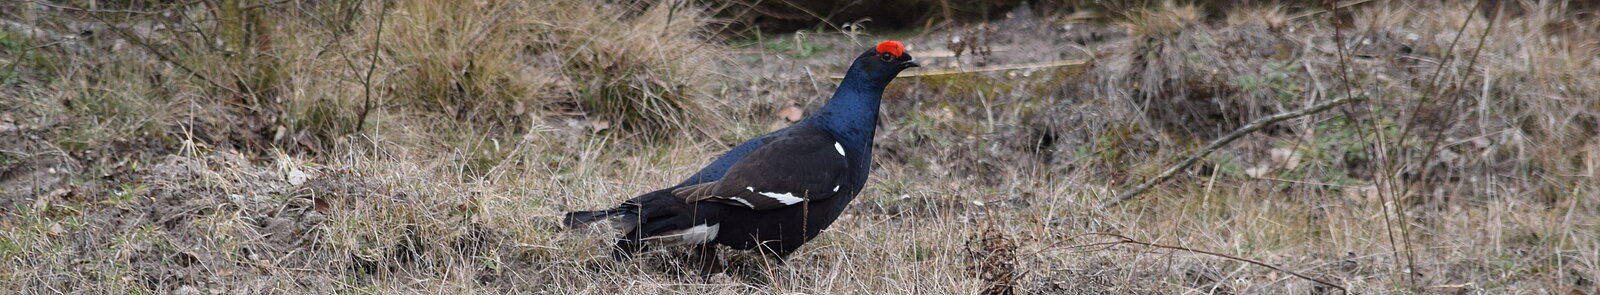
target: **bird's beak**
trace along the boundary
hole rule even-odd
[[[914,57],[911,58],[911,59],[905,62],[904,63],[906,68],[916,67],[920,67],[920,64],[918,63],[918,59]]]

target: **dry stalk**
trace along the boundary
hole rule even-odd
[[[171,64],[184,72],[194,76],[205,82],[214,88],[228,91],[236,95],[245,95],[244,91],[228,87],[195,70],[187,65],[180,62],[150,44],[144,39],[131,33],[103,18],[98,13],[101,11],[72,6],[72,10],[83,11],[98,22],[104,25],[124,39],[155,55],[160,60],[166,63]]]
[[[1341,20],[1337,16],[1337,7],[1330,5],[1329,10],[1334,12],[1330,18],[1334,24],[1334,39],[1336,47],[1339,79],[1346,93],[1353,93],[1353,86],[1349,79],[1349,58],[1345,51],[1344,39]],[[1403,241],[1407,244],[1403,251],[1394,233],[1395,223],[1386,207],[1392,203],[1390,195],[1385,193],[1384,189],[1380,188],[1376,190],[1383,207],[1380,211],[1383,215],[1384,226],[1391,249],[1396,253],[1397,260],[1403,258],[1409,261],[1410,257],[1409,252],[1410,247],[1408,239]],[[1379,126],[1374,123],[1372,127],[1373,136],[1378,137],[1374,142],[1375,148],[1366,149],[1370,158],[1376,160],[1382,168],[1379,168],[1380,172],[1388,171],[1385,153],[1376,150],[1386,150],[1385,141],[1382,140],[1382,133]],[[1368,130],[1361,127],[1362,121],[1354,119],[1353,111],[1346,109],[1345,114],[1356,126],[1356,132],[1359,142],[1369,142]],[[1384,173],[1372,173],[1375,182],[1381,185]],[[1396,276],[1403,275],[1397,271]],[[1397,215],[1395,219],[1401,219]],[[1392,180],[1388,183],[1392,184]]]
[[[1503,12],[1504,6],[1500,6],[1502,12],[1496,13],[1494,17],[1488,17],[1488,22],[1469,60],[1465,72],[1458,79],[1463,81],[1470,75],[1487,40],[1495,25],[1499,15]],[[1424,96],[1424,103],[1419,103],[1412,112],[1412,119],[1407,126],[1401,127],[1405,130],[1411,130],[1410,124],[1415,124],[1415,118],[1428,99],[1449,93],[1453,94],[1447,106],[1449,107],[1452,114],[1464,95],[1459,91],[1461,83],[1450,83],[1449,88],[1434,95]],[[1435,130],[1426,143],[1427,147],[1423,150],[1424,154],[1422,160],[1418,164],[1427,165],[1438,153],[1445,129],[1441,128]],[[1421,179],[1425,182],[1429,181],[1427,175],[1430,169],[1422,169],[1417,172],[1422,175]],[[1458,29],[1457,38],[1463,35],[1466,23],[1464,22],[1462,28]],[[1431,85],[1432,88],[1438,88],[1438,82],[1436,78]],[[1408,193],[1410,187],[1405,187],[1401,195]],[[1477,6],[1471,11],[1478,11]],[[1481,5],[1482,1],[1477,4]]]
[[[1337,70],[1339,80],[1346,93],[1353,93],[1352,84],[1349,80],[1349,62],[1345,50],[1342,26],[1341,20],[1337,16],[1337,7],[1330,7],[1330,11],[1334,11],[1334,16],[1330,17],[1334,25],[1335,41],[1338,65]],[[1390,202],[1389,196],[1381,189],[1377,189],[1380,200],[1385,208],[1379,212],[1383,213],[1384,226],[1391,249],[1400,256],[1400,247],[1397,242],[1394,233],[1393,221],[1390,217],[1387,206]],[[1356,132],[1359,142],[1369,142],[1367,130],[1359,126],[1363,123],[1354,119],[1353,111],[1346,109],[1345,114],[1356,126]],[[1369,158],[1376,160],[1381,164],[1387,163],[1380,158],[1382,154],[1367,148]],[[1380,173],[1372,173],[1375,181],[1380,181]],[[1376,144],[1375,149],[1383,147],[1383,143],[1380,139]],[[1382,132],[1376,132],[1380,137]]]
[[[1090,232],[1076,235],[1063,240],[1045,249],[1028,254],[1031,255],[1053,250],[1093,248],[1099,248],[1092,251],[1105,250],[1112,246],[1125,244],[1138,245],[1147,247],[1192,252],[1252,264],[1327,286],[1340,290],[1342,294],[1351,294],[1346,287],[1294,271],[1287,270],[1279,266],[1259,261],[1218,252],[1197,249],[1185,246],[1161,244],[1137,240],[1120,234],[1100,232]],[[1061,247],[1055,246],[1084,236],[1103,236],[1115,238],[1115,241],[1099,242]]]
[[[372,92],[371,79],[377,63],[382,34],[386,17],[391,1],[383,1],[378,18],[378,22],[373,42],[373,46],[367,70],[361,81],[364,87],[362,106],[358,114],[356,126],[353,132],[362,132],[364,129],[364,124],[371,108]]]
[[[1406,126],[1402,127],[1401,137],[1396,139],[1403,150],[1406,140],[1419,113],[1436,97],[1449,93],[1453,93],[1449,103],[1445,105],[1453,110],[1459,105],[1461,97],[1466,96],[1458,91],[1460,83],[1450,83],[1449,88],[1441,91],[1436,94],[1424,96],[1420,102],[1414,106]],[[1475,66],[1480,53],[1496,23],[1498,12],[1495,17],[1489,17],[1488,22],[1468,62],[1466,70],[1459,79],[1465,80]],[[1436,155],[1446,128],[1439,128],[1434,131],[1426,142],[1426,146],[1423,150],[1423,158],[1416,164],[1426,166]],[[1402,225],[1401,230],[1403,242],[1406,247],[1406,255],[1407,269],[1414,273],[1416,269],[1409,230]],[[1445,58],[1439,65],[1440,69],[1430,81],[1428,93],[1434,93],[1433,90],[1440,89],[1439,85],[1443,67],[1451,58]],[[1397,195],[1401,197],[1409,195],[1411,186],[1396,186],[1391,178],[1390,183],[1390,189],[1400,191]],[[1458,30],[1455,39],[1459,40],[1464,35],[1466,26],[1475,14],[1469,14]],[[1403,220],[1408,220],[1399,202],[1393,204],[1396,216]],[[1421,180],[1425,185],[1430,182],[1427,177],[1429,170],[1424,168],[1417,172],[1422,175]],[[1391,167],[1388,176],[1399,175],[1399,168]],[[1478,1],[1470,11],[1477,12],[1484,1]],[[1406,276],[1410,280],[1415,288],[1415,276]],[[1455,51],[1451,50],[1445,53],[1453,57]],[[1450,48],[1455,46],[1454,40]],[[1374,125],[1375,132],[1378,127]]]
[[[1416,267],[1409,229],[1402,221],[1398,227],[1390,218],[1391,213],[1396,220],[1409,220],[1397,199],[1409,194],[1409,189],[1403,189],[1395,183],[1399,168],[1392,163],[1396,155],[1391,153],[1394,147],[1403,148],[1415,122],[1417,115],[1422,108],[1432,102],[1432,94],[1439,89],[1439,84],[1445,65],[1455,58],[1454,50],[1471,20],[1471,14],[1463,22],[1425,88],[1423,93],[1428,94],[1412,108],[1412,113],[1408,118],[1393,146],[1384,137],[1381,126],[1375,123],[1368,123],[1369,130],[1358,126],[1357,133],[1361,142],[1368,142],[1368,132],[1372,133],[1372,139],[1377,149],[1368,149],[1369,157],[1377,161],[1379,173],[1372,174],[1379,185],[1377,192],[1384,207],[1384,216],[1385,226],[1391,246],[1405,263],[1405,271],[1396,275],[1404,277],[1410,287],[1416,288],[1415,276],[1405,274],[1415,274]],[[1353,91],[1348,76],[1348,58],[1344,50],[1342,28],[1336,23],[1334,27],[1340,66],[1340,77],[1346,92]],[[1483,1],[1475,2],[1471,11],[1478,11]],[[1432,147],[1429,148],[1429,155],[1425,155],[1423,164],[1431,157]],[[1481,50],[1486,37],[1480,40],[1477,50]],[[1395,236],[1395,228],[1399,228],[1400,238]],[[1493,27],[1493,19],[1484,33]],[[1475,50],[1472,63],[1475,64],[1477,54]],[[1330,7],[1330,11],[1337,11],[1338,7]],[[1457,103],[1458,97],[1451,104]],[[1434,144],[1439,140],[1435,137]],[[1442,134],[1442,130],[1435,134]]]
[[[1104,202],[1100,207],[1101,210],[1109,209],[1142,193],[1154,186],[1168,179],[1192,165],[1202,158],[1233,141],[1262,128],[1278,122],[1321,112],[1359,99],[1355,96],[1348,94],[1346,96],[1292,111],[1280,113],[1257,119],[1218,138],[1214,139],[1179,163],[1168,168],[1158,175],[1138,185],[1123,191],[1113,198]]]

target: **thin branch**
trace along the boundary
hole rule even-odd
[[[1426,143],[1426,148],[1423,149],[1423,158],[1416,164],[1423,167],[1417,172],[1422,176],[1421,180],[1425,186],[1431,186],[1432,181],[1428,177],[1431,170],[1425,168],[1427,164],[1434,159],[1438,152],[1446,128],[1436,129]],[[1467,66],[1460,76],[1460,81],[1466,81],[1472,73],[1477,64],[1478,58],[1487,40],[1495,27],[1496,21],[1503,12],[1503,4],[1499,11],[1493,15],[1487,17],[1488,22],[1472,55],[1469,59]],[[1451,97],[1447,107],[1453,114],[1465,94],[1459,93],[1460,83],[1452,82],[1445,91],[1439,94],[1450,93]],[[1407,246],[1407,258],[1408,268],[1415,271],[1414,254],[1410,251],[1414,248],[1410,244],[1411,238],[1407,229],[1402,228],[1402,234]],[[1409,195],[1412,186],[1403,186],[1400,190],[1399,196]],[[1412,114],[1413,124],[1417,114],[1425,105],[1419,104]],[[1404,218],[1404,211],[1399,208],[1400,204],[1396,202],[1394,211]],[[1471,11],[1478,11],[1478,7],[1482,5],[1483,1],[1479,1]],[[1458,37],[1465,34],[1464,28],[1456,33]],[[1405,137],[1398,139],[1404,142]],[[1405,129],[1411,129],[1409,125]]]
[[[366,73],[363,77],[362,83],[364,88],[364,94],[362,107],[358,115],[358,121],[355,130],[357,132],[364,130],[364,124],[371,108],[371,102],[372,90],[371,79],[374,72],[380,51],[381,39],[387,12],[391,1],[385,0],[382,5],[378,17],[378,22],[373,42],[372,53],[369,62],[369,66]]]
[[[1334,25],[1334,37],[1339,65],[1338,69],[1339,78],[1346,93],[1353,93],[1353,87],[1349,77],[1349,58],[1345,51],[1345,46],[1341,20],[1336,15],[1330,18]],[[1409,259],[1409,243],[1405,248],[1407,252],[1403,254],[1394,234],[1395,222],[1391,219],[1389,210],[1381,210],[1384,226],[1391,249],[1395,251],[1397,260],[1404,258]],[[1380,166],[1387,167],[1388,162],[1385,153],[1378,151],[1384,149],[1385,145],[1382,139],[1382,133],[1376,123],[1372,123],[1374,136],[1378,138],[1374,142],[1374,148],[1366,149],[1370,157],[1378,162]],[[1354,123],[1359,142],[1369,142],[1367,130],[1361,127],[1363,121],[1355,120],[1352,110],[1346,109],[1344,115]],[[1376,190],[1383,205],[1386,209],[1391,199],[1384,189],[1380,188]],[[1386,174],[1387,168],[1374,168],[1382,171],[1372,173],[1374,181],[1383,185],[1381,176]],[[1330,7],[1329,9],[1336,12],[1338,7]]]
[[[1095,247],[1101,247],[1119,244],[1130,244],[1148,247],[1184,251],[1208,255],[1252,264],[1310,281],[1338,289],[1344,294],[1351,294],[1346,287],[1294,271],[1287,270],[1281,267],[1271,264],[1251,259],[1218,252],[1203,250],[1182,246],[1160,244],[1136,240],[1120,234],[1100,232],[1091,232],[1077,235],[1067,238],[1063,242],[1086,236],[1104,236],[1116,238],[1116,241],[1106,242],[1101,242],[1057,248],[1053,246],[1044,250],[1061,249],[1073,249]],[[1045,252],[1042,250],[1031,254]]]
[[[1468,62],[1466,69],[1459,80],[1464,82],[1471,74],[1476,66],[1477,62],[1485,43],[1495,26],[1496,21],[1504,9],[1501,5],[1500,11],[1488,18],[1488,22]],[[1438,128],[1432,135],[1427,143],[1422,161],[1416,163],[1426,166],[1436,156],[1446,128]],[[1464,96],[1459,91],[1461,83],[1450,83],[1449,89],[1439,92],[1436,96],[1441,96],[1448,93],[1452,96],[1448,105],[1452,114]],[[1413,110],[1411,124],[1416,123],[1415,118],[1423,105],[1419,104],[1417,110]],[[1423,175],[1423,181],[1428,181],[1426,176],[1432,170],[1426,169],[1419,169],[1419,173]],[[1464,35],[1464,25],[1462,30],[1458,31],[1457,36]],[[1409,191],[1409,187],[1406,187],[1406,191],[1402,191],[1403,195]],[[1476,6],[1472,11],[1477,11]],[[1425,96],[1424,103],[1428,100]],[[1405,129],[1410,129],[1408,125]]]
[[[1235,140],[1269,125],[1282,121],[1321,112],[1352,101],[1358,100],[1356,96],[1348,95],[1347,96],[1313,105],[1297,110],[1272,115],[1255,120],[1231,132],[1213,140],[1177,164],[1168,168],[1157,176],[1148,180],[1141,184],[1126,190],[1101,205],[1102,210],[1113,207],[1142,193],[1155,185],[1165,181],[1177,173],[1187,168],[1209,154]]]
[[[202,80],[214,88],[226,90],[237,95],[244,95],[245,93],[239,90],[227,87],[190,67],[178,61],[147,42],[143,39],[108,21],[96,13],[89,13],[88,15],[115,32],[125,40],[135,44],[149,52],[155,55],[162,61],[173,65],[177,67],[181,70]],[[77,8],[78,10],[87,11],[92,11],[82,8]]]
[[[1454,50],[1464,35],[1465,29],[1476,14],[1469,14],[1458,28],[1457,33],[1444,51],[1447,55],[1440,59],[1433,73],[1421,92],[1425,94],[1412,110],[1401,129],[1398,146],[1405,146],[1405,139],[1409,137],[1413,126],[1417,123],[1418,115],[1423,107],[1430,105],[1437,96],[1442,96],[1443,92],[1435,93],[1440,90],[1439,83],[1445,67],[1455,59]],[[1483,1],[1479,1],[1468,11],[1479,11]],[[1488,39],[1486,34],[1480,41],[1478,49],[1481,49],[1483,40]],[[1488,28],[1493,28],[1492,18]],[[1476,50],[1473,57],[1476,58]]]

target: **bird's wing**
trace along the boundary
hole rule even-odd
[[[674,187],[680,187],[717,181],[721,179],[732,165],[751,152],[763,146],[774,138],[776,133],[785,132],[784,130],[780,130],[748,140],[734,147],[697,172],[676,185]]]
[[[689,202],[712,201],[747,207],[758,210],[769,210],[796,204],[808,200],[819,200],[834,196],[841,190],[849,168],[842,145],[826,132],[813,128],[801,128],[777,137],[743,157],[731,166],[721,180],[676,188],[673,193]]]

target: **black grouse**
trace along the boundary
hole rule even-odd
[[[741,250],[758,249],[782,259],[833,223],[855,196],[862,191],[870,173],[873,141],[881,97],[886,87],[901,71],[918,65],[899,41],[886,41],[868,49],[856,58],[830,100],[814,114],[788,127],[749,140],[735,147],[681,183],[632,198],[611,209],[567,213],[564,222],[568,228],[607,219],[625,235],[616,243],[613,256],[619,260],[627,258],[651,245],[694,245],[704,272],[720,271],[714,243]]]

